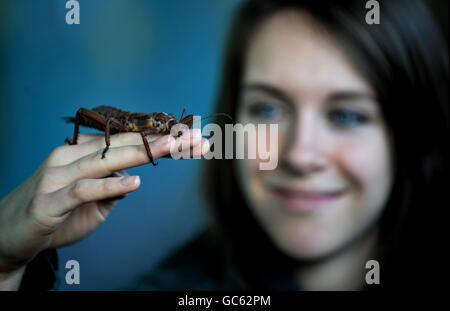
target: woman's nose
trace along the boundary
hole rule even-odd
[[[321,170],[326,166],[326,159],[323,150],[323,143],[321,135],[320,126],[318,119],[313,111],[306,111],[299,115],[295,124],[292,128],[292,135],[288,135],[288,139],[285,150],[282,152],[286,154],[282,158],[281,163],[284,168],[288,168],[292,171],[302,174],[310,173]]]

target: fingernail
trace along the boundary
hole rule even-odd
[[[123,186],[128,186],[133,184],[133,182],[136,186],[140,181],[140,177],[138,176],[129,176],[127,177],[123,177],[120,181]]]
[[[161,137],[155,141],[153,143],[154,146],[161,146],[168,143],[169,141],[169,139],[170,135],[166,135],[162,137]]]
[[[126,177],[130,175],[126,172],[127,171],[122,170],[121,170],[114,172],[112,175],[112,177]]]

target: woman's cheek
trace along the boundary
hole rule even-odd
[[[340,171],[348,178],[345,178],[355,186],[362,186],[370,175],[370,172],[374,163],[371,158],[372,158],[372,154],[369,152],[371,148],[364,142],[353,142],[340,145],[337,151],[335,156],[337,160]]]
[[[341,172],[345,175],[351,186],[361,200],[361,204],[371,209],[381,209],[387,198],[392,182],[391,154],[387,140],[383,135],[379,134],[366,137],[350,142],[342,143],[337,149],[336,155],[337,162]]]

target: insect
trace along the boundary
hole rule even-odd
[[[182,124],[186,125],[188,129],[192,127],[193,123],[193,115],[188,115],[183,118],[185,112],[184,108],[179,120],[172,114],[161,112],[149,113],[134,113],[126,111],[110,106],[99,106],[92,109],[80,108],[77,112],[75,117],[62,117],[67,122],[74,123],[74,133],[72,139],[66,138],[65,142],[67,142],[71,145],[77,144],[79,129],[79,125],[97,129],[105,132],[105,140],[106,146],[102,153],[102,160],[110,147],[110,135],[121,132],[140,132],[142,140],[151,163],[155,166],[158,165],[154,161],[148,142],[145,137],[151,134],[161,134],[163,135],[170,134],[173,126],[177,124]],[[231,119],[230,116],[224,113],[217,113],[210,116],[201,119],[201,120],[218,115],[224,115]],[[180,130],[177,135],[181,136],[182,132]]]

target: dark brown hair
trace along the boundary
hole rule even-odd
[[[385,252],[381,262],[383,283],[387,286],[411,281],[410,269],[415,269],[417,278],[425,275],[433,262],[432,257],[441,246],[435,238],[443,234],[436,222],[440,218],[439,209],[448,208],[448,200],[444,202],[444,181],[448,171],[448,150],[449,134],[448,107],[448,50],[425,5],[420,0],[402,0],[380,1],[380,25],[368,25],[365,21],[365,1],[319,1],[260,0],[245,2],[239,9],[230,30],[216,110],[235,117],[244,65],[244,55],[253,33],[268,17],[283,9],[302,9],[309,13],[334,34],[342,44],[355,64],[376,90],[379,102],[393,139],[395,168],[395,181],[390,199],[381,219],[381,238]],[[277,264],[288,269],[299,262],[280,253],[268,238],[247,207],[238,185],[231,160],[207,161],[205,182],[216,231],[225,244],[227,256],[241,282],[248,288],[258,288],[257,271]],[[410,266],[405,265],[413,260]]]

